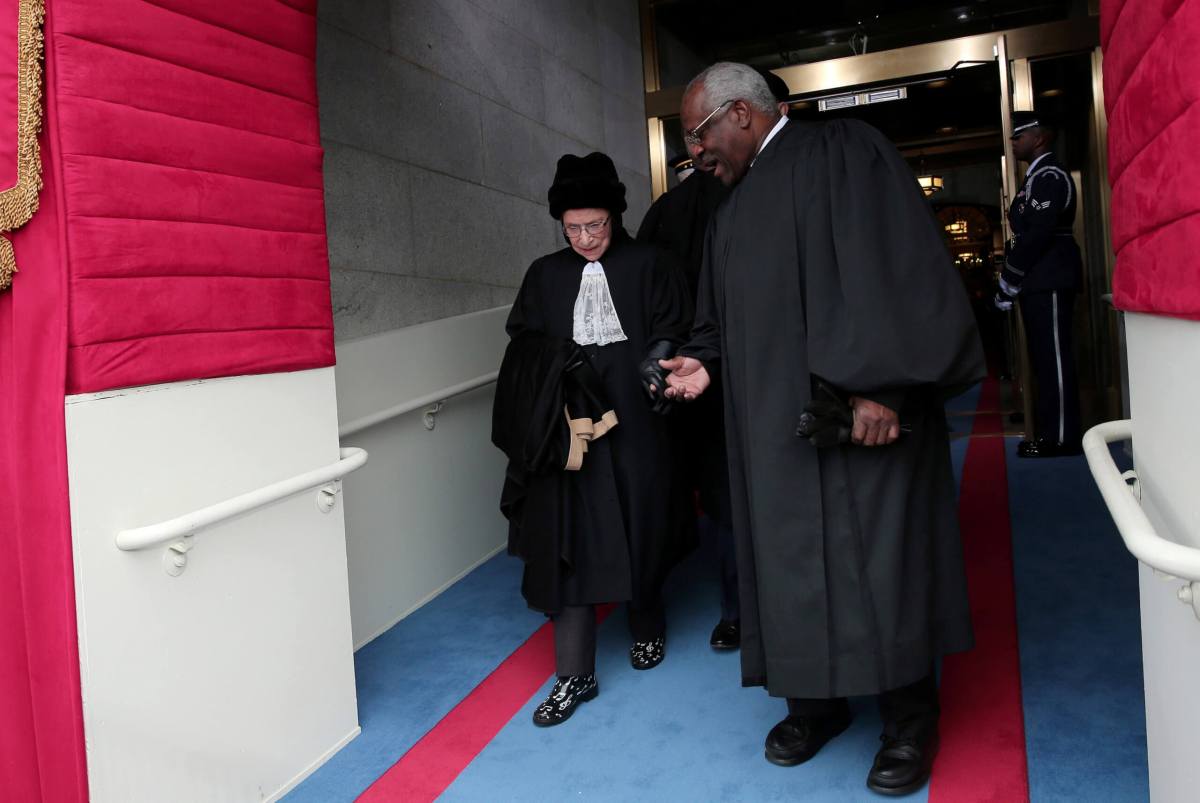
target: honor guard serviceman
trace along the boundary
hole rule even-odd
[[[1012,116],[1012,141],[1014,158],[1028,164],[1025,180],[1007,212],[1013,233],[995,299],[997,308],[1009,310],[1015,298],[1019,300],[1027,333],[1030,355],[1037,385],[1034,428],[1035,438],[1023,440],[1018,446],[1019,457],[1051,457],[1080,454],[1080,420],[1077,378],[1072,347],[1072,324],[1074,300],[1081,281],[1082,259],[1072,231],[1079,194],[1069,173],[1053,153],[1054,131],[1045,118],[1035,112],[1015,112]]]
[[[680,112],[687,144],[696,163],[733,189],[709,223],[694,326],[689,343],[669,362],[668,397],[695,399],[720,372],[740,594],[742,682],[787,700],[788,716],[768,731],[765,758],[781,766],[805,763],[850,724],[849,695],[877,695],[883,721],[883,743],[866,778],[869,788],[888,795],[914,792],[926,782],[937,749],[939,704],[934,665],[942,654],[971,648],[972,636],[943,400],[984,376],[984,362],[971,310],[930,209],[902,155],[878,131],[857,120],[787,121],[763,78],[747,65],[721,63],[708,68],[688,85]],[[831,427],[808,428],[804,417],[819,408]]]

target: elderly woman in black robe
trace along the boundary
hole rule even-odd
[[[602,153],[580,157],[567,154],[560,159],[548,198],[551,215],[562,222],[567,247],[538,259],[529,267],[507,322],[510,343],[499,377],[492,438],[510,457],[502,506],[510,521],[509,551],[526,561],[522,591],[530,607],[544,612],[554,620],[557,680],[549,696],[533,713],[534,724],[547,727],[565,721],[580,703],[595,697],[596,604],[627,601],[632,644],[629,657],[634,669],[651,669],[664,659],[666,627],[661,591],[667,572],[694,543],[683,486],[674,477],[661,393],[664,377],[656,357],[670,353],[686,339],[691,314],[689,294],[680,269],[668,254],[633,240],[621,226],[626,197],[611,160]],[[541,469],[514,441],[513,430],[528,428],[532,416],[552,387],[572,387],[580,365],[599,380],[587,392],[615,415],[616,423],[589,441],[579,470],[565,471],[561,463]],[[537,354],[558,356],[537,363],[567,377],[548,377],[544,384],[523,379],[517,364],[522,343],[528,353],[530,340]],[[573,413],[556,418],[564,429]]]

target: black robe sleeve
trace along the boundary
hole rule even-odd
[[[545,325],[542,308],[543,301],[538,290],[541,271],[541,259],[532,263],[523,280],[506,322],[506,332],[512,339],[525,332],[545,333]]]
[[[719,222],[714,219],[709,225],[705,237],[704,254],[698,284],[694,320],[688,343],[679,351],[682,355],[696,358],[703,363],[710,376],[715,378],[720,371],[721,340],[717,296],[714,286],[713,247]]]
[[[647,343],[652,344],[665,339],[677,346],[686,341],[693,316],[693,307],[688,289],[679,260],[665,250],[657,249],[651,282],[651,300]]]
[[[648,244],[661,244],[659,239],[663,210],[667,203],[667,193],[665,193],[652,203],[643,218],[635,237],[637,241]]]
[[[869,397],[896,409],[906,389],[918,386],[935,386],[956,394],[984,376],[984,361],[975,322],[962,283],[951,262],[935,218],[910,169],[894,146],[873,128],[856,120],[829,122],[812,141],[808,157],[794,162],[793,201],[798,212],[797,240],[807,325],[806,349],[811,373],[850,393]]]

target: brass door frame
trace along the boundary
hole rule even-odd
[[[998,36],[1005,37],[1008,58],[1018,60],[1025,79],[1020,86],[1028,87],[1028,63],[1030,59],[1080,52],[1097,51],[1099,46],[1099,20],[1095,16],[1082,20],[1070,20],[1007,30],[998,34],[990,33],[806,64],[793,65],[775,70],[788,84],[793,97],[813,94],[949,71],[957,64],[965,61],[988,62],[997,58],[996,45]],[[662,88],[659,66],[652,0],[639,0],[641,25],[646,118],[658,125],[648,124],[647,131],[651,171],[652,198],[657,199],[668,187],[665,144],[661,119],[678,117],[684,86]],[[1017,108],[1032,108],[1032,95],[1028,92],[1019,99],[1031,105]]]
[[[1006,241],[1013,235],[1006,214],[1020,186],[1017,163],[1013,153],[1011,111],[1033,111],[1033,96],[1031,74],[1028,58],[1011,59],[1007,34],[998,36],[995,46],[1001,93],[1000,107],[1003,144],[1001,213],[1003,230]],[[1022,413],[1025,437],[1032,440],[1036,435],[1034,428],[1032,374],[1026,334],[1019,302],[1008,316],[1011,343],[1016,359],[1015,372],[1011,384],[1013,405],[1019,405]]]
[[[784,67],[772,70],[786,81],[794,96],[822,93],[854,87],[899,80],[914,76],[949,72],[957,63],[991,61],[996,58],[995,47],[998,35],[1007,37],[1009,59],[1033,59],[1076,52],[1089,52],[1099,46],[1099,18],[1090,17],[1085,19],[1069,20],[953,39],[860,55]],[[648,64],[653,63],[653,82],[647,80],[645,102],[647,117],[674,117],[678,115],[684,86],[661,87],[657,64],[652,7],[650,0],[640,0],[642,11],[644,72],[650,77]]]
[[[660,91],[660,75],[655,23],[651,0],[639,0],[644,87],[647,94]],[[647,129],[652,200],[657,198],[667,190],[667,174],[665,137],[663,132],[662,115],[647,115]]]

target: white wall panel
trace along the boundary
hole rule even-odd
[[[436,418],[435,430],[426,430],[421,409],[343,438],[343,445],[364,447],[372,457],[345,492],[350,588],[354,642],[357,647],[372,639],[504,546],[508,526],[497,508],[506,459],[490,442],[491,412],[494,384],[448,401]],[[504,330],[507,306],[423,324],[337,345],[338,411],[343,424],[497,370],[508,340]]]
[[[121,553],[113,544],[116,531],[154,523],[338,460],[333,368],[293,373],[179,383],[68,397],[66,415],[83,699],[90,788],[94,802],[258,801],[278,796],[358,732],[349,612],[342,504],[326,515],[315,506],[315,491],[303,493],[197,533],[184,574],[173,578],[162,569],[163,548]]]
[[[1159,534],[1180,543],[1200,548],[1200,427],[1196,423],[1196,401],[1200,396],[1200,323],[1156,316],[1127,314],[1126,321],[1134,459],[1141,485],[1143,509]],[[1164,581],[1143,565],[1140,569],[1141,610],[1151,797],[1156,803],[1192,803],[1200,786],[1200,764],[1195,759],[1195,725],[1200,719],[1200,620],[1175,597],[1180,581]]]

